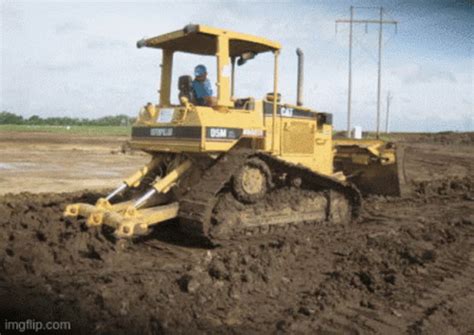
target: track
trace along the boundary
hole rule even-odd
[[[350,184],[316,173],[307,168],[284,161],[267,154],[248,150],[236,149],[219,158],[216,163],[205,172],[200,181],[180,202],[179,217],[183,230],[190,234],[208,239],[215,244],[222,244],[232,240],[238,240],[245,236],[265,234],[274,226],[281,226],[305,223],[320,224],[324,222],[341,223],[349,221],[358,217],[361,205],[361,197],[357,189]],[[270,169],[274,180],[278,180],[282,176],[287,180],[298,177],[301,181],[301,187],[290,187],[288,182],[280,183],[267,194],[265,198],[255,204],[243,204],[235,199],[232,195],[228,185],[234,175],[243,165],[249,157],[257,157],[266,163]]]

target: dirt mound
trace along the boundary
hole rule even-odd
[[[466,198],[470,198],[474,199],[474,178],[470,176],[468,176],[461,178],[457,177],[443,178],[431,180],[415,182],[414,185],[414,189],[415,193],[421,196],[445,195],[451,195],[458,194],[465,195]]]
[[[431,143],[445,145],[470,145],[474,144],[474,132],[456,132],[446,131],[448,132],[430,133],[394,134],[395,139],[400,139],[411,142],[426,143]]]
[[[87,230],[82,223],[61,218],[62,209],[67,202],[92,202],[99,196],[94,193],[47,195],[9,195],[0,198],[0,267],[1,315],[8,319],[69,320],[75,333],[172,334],[208,333],[217,334],[249,334],[274,333],[309,334],[315,331],[332,333],[429,333],[434,329],[441,332],[449,328],[463,334],[474,331],[468,320],[472,320],[474,239],[474,203],[455,194],[450,198],[436,196],[401,199],[380,197],[368,199],[360,222],[348,225],[292,226],[220,248],[208,249],[187,241],[173,222],[158,226],[153,235],[132,243],[116,243],[94,229]]]

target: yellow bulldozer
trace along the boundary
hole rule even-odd
[[[400,192],[396,153],[394,144],[376,140],[333,139],[332,115],[304,107],[302,102],[303,84],[303,53],[298,48],[298,96],[296,104],[283,104],[278,88],[278,61],[281,47],[279,43],[263,38],[205,26],[190,24],[180,30],[138,41],[137,47],[162,49],[161,80],[158,105],[149,103],[142,108],[133,126],[130,143],[132,148],[144,151],[150,155],[150,162],[123,182],[118,188],[94,204],[79,203],[68,205],[65,210],[66,217],[84,217],[89,227],[106,225],[112,227],[117,238],[129,238],[147,234],[153,225],[173,219],[187,232],[207,239],[216,244],[243,236],[266,232],[276,226],[302,223],[311,224],[348,222],[358,217],[362,202],[362,192],[399,196]],[[193,92],[192,78],[186,74],[178,78],[179,99],[175,104],[171,103],[173,55],[179,52],[217,57],[217,96],[211,106],[199,104]],[[261,99],[234,96],[236,69],[261,54],[274,56],[273,90]]]

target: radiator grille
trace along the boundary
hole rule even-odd
[[[311,125],[306,122],[292,121],[294,122],[285,122],[283,129],[283,142],[282,149],[283,153],[294,154],[314,154],[314,129]]]

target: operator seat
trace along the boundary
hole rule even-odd
[[[192,86],[192,77],[188,75],[182,75],[184,76],[180,76],[178,80],[179,98],[180,104],[181,102],[181,97],[185,97],[187,98],[189,102],[195,102],[193,89]]]

